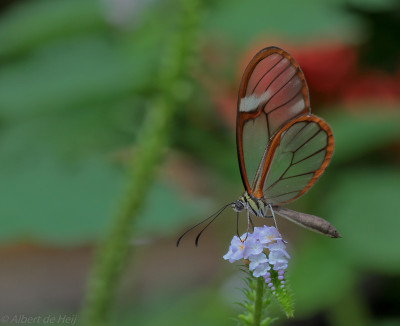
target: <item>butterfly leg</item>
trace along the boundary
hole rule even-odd
[[[275,227],[279,232],[277,225],[275,216],[272,206],[269,204],[268,206],[269,208],[274,221]]]
[[[269,206],[271,213],[272,216],[274,221],[275,227],[279,233],[278,227],[277,225],[275,216],[274,211],[271,204],[267,205]],[[286,243],[288,242],[282,239],[283,242]]]
[[[249,214],[249,219],[252,231],[254,232],[254,224],[250,215]]]
[[[250,214],[249,210],[247,210],[247,223],[248,221],[247,226],[246,236],[245,239],[244,238],[243,242],[247,240],[248,235],[250,226],[250,224],[251,224],[253,223],[249,221],[251,221]]]
[[[237,231],[237,235],[240,240],[239,227],[239,212],[237,212],[236,223],[237,230],[235,231]]]

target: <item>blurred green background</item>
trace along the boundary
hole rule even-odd
[[[270,314],[281,316],[275,325],[400,325],[400,37],[400,4],[387,0],[273,1],[224,1],[203,1],[199,10],[198,39],[193,40],[197,53],[188,72],[189,80],[178,91],[188,100],[176,110],[170,138],[170,145],[147,193],[143,193],[144,206],[138,218],[131,254],[113,308],[112,320],[115,325],[234,325],[232,318],[241,310],[234,302],[241,300],[242,276],[238,268],[221,259],[235,231],[235,213],[227,210],[201,239],[198,249],[193,246],[194,235],[186,237],[178,249],[174,243],[185,228],[207,216],[224,204],[235,200],[243,191],[237,163],[235,141],[236,98],[242,71],[252,56],[263,47],[277,45],[289,51],[302,67],[309,85],[313,112],[331,124],[336,142],[334,159],[320,181],[302,198],[289,207],[326,218],[339,230],[344,238],[334,240],[314,234],[279,218],[278,222],[292,256],[289,273],[296,300],[295,320],[288,320],[276,310]],[[158,91],[155,81],[166,47],[173,37],[177,18],[177,3],[171,0],[49,0],[25,1],[7,0],[0,3],[0,243],[0,315],[53,316],[79,314],[95,245],[107,233],[125,182],[128,157],[135,156],[135,146],[152,99]]]

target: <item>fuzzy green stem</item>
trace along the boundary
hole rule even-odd
[[[257,280],[256,297],[254,307],[254,312],[253,325],[255,326],[259,326],[262,318],[263,300],[264,290],[265,280],[261,277],[260,276]]]
[[[156,168],[164,155],[169,139],[170,126],[179,103],[182,99],[179,93],[180,86],[185,83],[185,74],[188,68],[193,48],[197,23],[197,0],[183,0],[180,2],[181,8],[181,23],[178,31],[170,38],[168,48],[161,52],[163,60],[159,75],[156,81],[159,91],[145,120],[134,156],[131,160],[126,188],[113,220],[110,232],[99,247],[95,257],[93,269],[89,279],[86,299],[82,314],[82,324],[89,326],[101,326],[106,324],[120,276],[131,246],[131,241],[134,231],[134,223],[140,213],[145,197],[155,173]]]

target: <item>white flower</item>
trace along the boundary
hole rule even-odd
[[[290,256],[286,251],[286,244],[282,241],[281,236],[275,227],[265,227],[255,227],[253,233],[244,234],[241,238],[234,236],[228,251],[223,257],[225,260],[229,260],[231,263],[241,259],[249,259],[249,269],[255,277],[263,276],[269,279],[268,272],[272,267],[274,271],[284,272],[287,267]]]
[[[237,236],[234,236],[231,242],[231,244],[228,251],[223,257],[225,260],[229,260],[230,263],[234,263],[233,262],[244,258],[245,243],[240,240]]]
[[[254,277],[258,277],[266,275],[271,268],[267,261],[258,265],[253,271],[253,275]]]
[[[262,226],[264,227],[256,227],[254,231],[254,233],[257,238],[260,242],[262,244],[267,244],[272,242],[278,239],[281,239],[281,236],[277,229],[274,227]]]
[[[268,257],[269,261],[270,264],[273,265],[273,269],[276,270],[283,270],[287,268],[287,265],[288,261],[284,252],[280,250],[274,250],[276,251],[271,251]]]
[[[289,254],[286,251],[286,246],[282,240],[277,240],[276,242],[268,244],[267,248],[272,252],[279,252],[288,258],[290,258]]]
[[[253,255],[254,256],[260,254],[264,250],[264,246],[252,235],[254,234],[249,234],[247,239],[246,242],[246,246],[244,256],[246,259]]]
[[[265,254],[261,252],[261,253],[257,255],[253,255],[249,256],[249,262],[250,260],[249,269],[252,271],[256,269],[260,264],[267,263],[268,261],[268,260]]]
[[[273,270],[278,271],[282,271],[280,270],[284,271],[287,267],[288,266],[287,261],[285,262],[278,262],[273,265]]]

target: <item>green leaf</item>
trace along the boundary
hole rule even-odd
[[[356,6],[358,8],[364,8],[368,10],[378,12],[382,10],[389,9],[394,9],[395,5],[395,1],[391,0],[348,0],[348,4]]]
[[[226,304],[222,302],[220,293],[216,292],[214,288],[192,291],[183,295],[180,293],[176,294],[176,286],[175,292],[164,294],[150,302],[145,300],[141,300],[134,305],[130,304],[124,314],[116,313],[112,325],[130,326],[132,325],[153,326],[157,325],[168,326],[184,325],[197,326],[202,326],[206,325],[213,326],[232,326],[232,321],[229,317],[232,312]]]
[[[98,104],[120,98],[126,98],[133,89],[141,88],[149,83],[154,66],[154,57],[148,53],[140,55],[139,47],[141,43],[138,39],[138,47],[130,50],[137,54],[134,61],[125,53],[101,36],[90,36],[57,43],[43,49],[24,61],[6,65],[0,72],[0,105],[3,117],[7,119],[25,118],[38,114],[59,112],[65,109],[70,109],[85,107],[93,103]]]
[[[309,236],[309,241],[301,247],[296,247],[295,254],[293,254],[291,265],[288,270],[288,274],[290,279],[293,291],[296,297],[296,311],[298,315],[309,315],[315,312],[328,308],[344,295],[354,284],[355,274],[342,257],[340,250],[335,249],[335,245],[339,242],[329,238],[324,238],[320,235]],[[331,246],[328,242],[333,242]]]
[[[260,0],[252,1],[251,6],[246,2],[235,0],[237,1],[220,1],[215,4],[206,22],[206,27],[210,34],[222,34],[237,45],[241,46],[251,41],[256,37],[262,35],[274,35],[274,40],[278,36],[285,36],[285,38],[298,42],[313,39],[316,37],[320,38],[333,37],[336,39],[348,40],[354,36],[348,32],[357,28],[357,20],[349,14],[347,14],[341,10],[337,10],[341,2],[323,1],[314,0],[305,2],[289,1],[266,1]],[[298,15],[299,12],[306,13],[307,19],[304,19],[305,15]],[[251,19],[244,19],[247,17]],[[270,45],[266,43],[265,46]]]
[[[269,317],[265,318],[265,319],[261,321],[260,326],[267,326],[271,325],[274,320],[276,320],[276,318],[272,319]]]
[[[103,158],[97,157],[67,164],[62,163],[43,155],[41,159],[27,156],[18,164],[5,166],[1,171],[2,186],[0,190],[0,196],[8,199],[3,201],[0,207],[0,241],[4,243],[23,241],[31,241],[55,245],[78,245],[89,242],[103,234],[108,226],[108,220],[113,212],[118,197],[123,188],[123,173],[113,164]],[[178,225],[182,225],[184,220],[199,215],[204,209],[204,203],[188,196],[182,201],[182,194],[170,185],[157,183],[151,190],[140,221],[138,235],[142,236],[147,233],[156,234],[172,234]]]
[[[335,149],[332,164],[344,163],[366,154],[377,150],[400,139],[400,116],[398,111],[393,110],[384,112],[384,114],[380,113],[381,109],[373,109],[363,109],[362,114],[351,114],[335,109],[335,114],[326,115],[325,119],[331,125],[335,141]]]
[[[281,309],[285,314],[287,318],[294,318],[294,297],[290,282],[286,278],[286,282],[284,288],[281,288],[281,282],[278,278],[278,272],[270,269],[271,278],[271,282],[274,284],[275,290],[271,292],[278,303]],[[271,291],[270,289],[266,289],[266,291]]]
[[[4,128],[0,142],[0,158],[2,162],[0,196],[4,199],[0,208],[0,242],[32,241],[56,245],[76,245],[89,242],[101,235],[108,226],[108,219],[114,211],[117,199],[123,190],[124,182],[124,172],[121,165],[109,151],[112,147],[116,149],[121,141],[115,134],[115,127],[119,124],[111,122],[114,111],[101,111],[93,112],[89,110],[85,115],[83,112],[40,120],[35,120]],[[203,199],[185,195],[177,188],[163,182],[154,185],[148,198],[138,226],[138,235],[151,234],[165,235],[174,233],[177,227],[189,224],[189,220],[206,214],[211,205]],[[101,150],[92,150],[98,140]],[[114,137],[113,143],[104,144],[106,140]],[[73,152],[74,146],[80,149]],[[128,142],[129,136],[124,140]]]
[[[336,174],[335,179],[332,183],[329,194],[322,203],[328,218],[338,229],[344,238],[331,246],[337,250],[337,254],[346,258],[350,264],[357,268],[361,267],[380,272],[400,272],[400,261],[398,257],[398,250],[400,243],[398,232],[400,225],[399,213],[400,209],[400,170],[385,166],[381,166],[374,169],[351,169]]]
[[[106,26],[105,18],[100,1],[88,0],[84,1],[74,0],[65,1],[61,0],[40,0],[42,1],[25,2],[22,4],[17,4],[4,13],[0,21],[0,57],[14,56],[20,54],[51,40],[66,36],[101,28]]]

